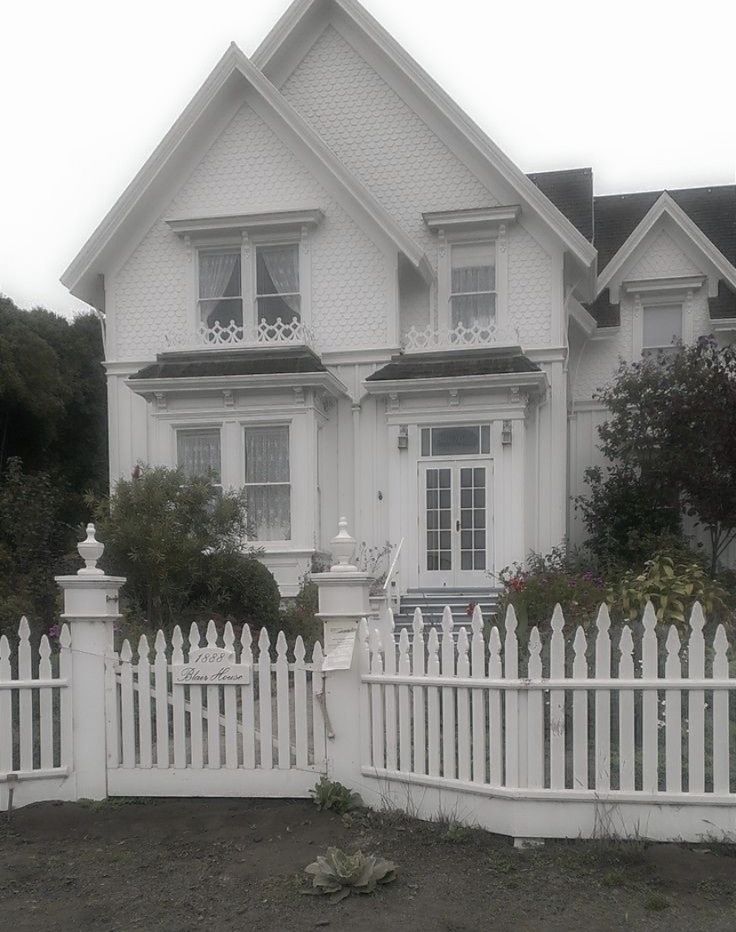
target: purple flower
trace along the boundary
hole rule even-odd
[[[59,639],[61,632],[61,628],[59,624],[53,624],[48,630],[48,637],[52,639]]]

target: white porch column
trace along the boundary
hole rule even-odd
[[[95,526],[90,523],[87,527],[87,538],[77,546],[85,565],[76,575],[55,577],[64,594],[64,611],[62,618],[69,623],[71,634],[72,673],[71,680],[73,731],[73,764],[76,780],[76,797],[98,800],[107,798],[107,764],[105,698],[105,656],[113,647],[113,624],[120,616],[118,612],[119,590],[126,578],[108,576],[96,565],[105,547],[95,539]]]
[[[331,541],[332,551],[338,561],[327,573],[315,574],[311,577],[319,589],[319,617],[323,620],[325,658],[323,668],[325,672],[324,686],[328,725],[328,777],[356,790],[361,786],[360,729],[367,724],[360,721],[360,673],[355,645],[359,621],[370,614],[369,594],[372,581],[372,575],[360,572],[349,561],[354,551],[355,541],[347,532],[347,521],[343,516],[339,523],[339,534]]]

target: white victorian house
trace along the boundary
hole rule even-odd
[[[595,197],[590,169],[526,175],[510,161],[355,0],[295,0],[250,60],[233,44],[63,276],[70,291],[105,315],[111,479],[129,475],[137,463],[180,465],[189,473],[212,472],[224,487],[246,486],[252,534],[285,595],[294,595],[313,555],[326,551],[342,514],[355,537],[371,546],[398,545],[397,584],[402,595],[453,590],[458,600],[494,585],[494,574],[532,549],[545,551],[578,531],[569,502],[595,458],[595,428],[602,415],[592,396],[623,358],[715,330],[728,339],[736,324],[736,192],[730,187]]]

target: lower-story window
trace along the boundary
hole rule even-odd
[[[187,478],[202,477],[210,479],[215,488],[222,489],[221,470],[221,443],[220,430],[216,428],[206,429],[181,429],[176,431],[177,443],[177,464]]]
[[[250,539],[268,541],[291,540],[291,518],[289,436],[289,426],[262,426],[245,428],[245,480],[248,534]]]

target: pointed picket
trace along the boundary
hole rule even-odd
[[[512,688],[506,688],[505,697],[505,787],[515,788],[520,786],[519,737],[519,690]],[[504,680],[518,680],[518,643],[516,632],[518,623],[513,605],[509,604],[505,618],[504,661]]]
[[[137,681],[138,703],[139,767],[145,769],[152,768],[152,745],[150,651],[147,638],[145,634],[140,637],[138,647]]]
[[[500,688],[490,688],[488,701],[489,707],[489,773],[491,786],[502,786],[504,781],[503,735],[502,716],[502,700]],[[501,642],[498,628],[494,626],[491,630],[489,638],[489,679],[498,682],[502,680]]]
[[[307,724],[307,679],[305,658],[306,654],[305,646],[301,635],[297,635],[294,647],[294,721],[295,743],[295,762],[298,769],[306,770],[309,763],[308,755]]]
[[[40,767],[46,769],[53,767],[53,697],[51,688],[43,688],[39,689]],[[41,639],[39,647],[39,679],[44,680],[50,680],[52,675],[51,663],[50,659],[51,649],[47,636],[44,634]]]
[[[60,733],[60,765],[72,768],[74,764],[73,756],[73,714],[71,692],[71,687],[60,689],[59,711],[60,719],[59,725]],[[73,672],[73,663],[71,649],[71,637],[69,625],[65,622],[61,628],[59,639],[60,650],[59,657],[59,678],[71,684]]]
[[[276,646],[276,661],[275,665],[276,679],[277,747],[278,770],[290,769],[291,762],[290,741],[289,677],[289,669],[287,655],[287,644],[284,632],[280,630],[277,637]]]
[[[667,689],[665,693],[665,790],[669,793],[680,793],[682,789],[682,708],[681,690],[677,689]],[[680,639],[674,625],[670,625],[666,641],[667,658],[665,664],[665,679],[670,680],[680,680],[682,675],[681,664],[679,653],[681,646]]]
[[[574,689],[573,694],[573,722],[572,726],[573,736],[573,790],[585,790],[589,789],[588,760],[588,692],[584,689]],[[586,654],[587,648],[587,641],[582,627],[578,626],[573,644],[574,657],[573,662],[573,680],[588,680],[588,671]]]
[[[413,772],[420,774],[427,774],[427,742],[425,709],[426,705],[424,687],[415,684],[412,688],[413,722],[413,751],[414,755]],[[413,616],[412,675],[417,678],[425,675],[425,659],[424,622],[420,608],[416,608]]]
[[[258,717],[260,736],[260,767],[269,770],[273,768],[273,727],[271,673],[270,640],[266,629],[262,628],[259,635],[258,644],[259,651],[258,660]]]
[[[702,689],[688,691],[688,792],[702,794],[705,789],[705,693]],[[705,621],[700,603],[696,602],[693,606],[690,618],[690,635],[687,651],[688,679],[703,679],[705,675],[705,643],[703,633]]]
[[[456,762],[455,758],[457,742],[455,708],[455,689],[450,686],[442,688],[442,771],[445,778],[454,779],[456,775]],[[455,676],[455,657],[454,624],[451,609],[447,606],[443,609],[442,624],[441,661],[442,677],[448,679]]]
[[[659,743],[658,720],[658,692],[654,689],[645,689],[642,695],[642,753],[643,791],[655,794],[658,790],[658,749]],[[643,620],[644,633],[642,639],[642,679],[651,682],[658,680],[658,644],[656,630],[656,616],[652,603],[648,602],[644,611]]]
[[[724,796],[729,793],[730,784],[729,761],[729,692],[724,689],[714,689],[713,694],[713,793]],[[724,626],[719,623],[714,640],[714,652],[712,672],[714,680],[729,680],[728,650],[729,646]]]
[[[202,769],[204,765],[203,732],[203,686],[192,684],[186,687],[189,695],[189,711],[191,768],[196,769]],[[200,646],[201,639],[198,626],[192,621],[189,634],[189,654]]]
[[[544,698],[541,690],[537,689],[528,691],[527,707],[527,786],[540,789],[544,786]],[[529,651],[528,678],[532,681],[541,681],[543,673],[541,656],[542,644],[538,629],[535,625],[531,632],[529,640]]]
[[[566,733],[565,718],[565,690],[553,688],[550,692],[550,787],[554,790],[561,790],[565,788],[566,779],[565,754]],[[565,644],[563,632],[564,618],[559,602],[554,609],[551,621],[552,632],[550,646],[550,678],[558,680],[565,678]]]
[[[127,638],[123,643],[120,651],[121,705],[122,759],[123,767],[130,769],[136,766],[135,731],[134,688],[133,653]]]
[[[428,734],[427,738],[428,750],[428,772],[430,776],[440,776],[440,747],[441,741],[440,718],[440,701],[439,688],[435,686],[427,686],[427,706]],[[428,655],[427,672],[429,676],[436,677],[440,676],[439,642],[436,628],[432,627],[429,632],[428,643]]]
[[[312,715],[313,737],[314,763],[318,768],[326,768],[326,724],[321,702],[324,698],[324,685],[322,669],[323,663],[323,648],[318,640],[314,646],[312,653]],[[359,727],[366,728],[359,723]]]
[[[237,769],[238,763],[237,704],[237,687],[233,686],[223,687],[224,728],[225,732],[225,768],[229,770]],[[226,651],[235,657],[235,635],[231,622],[227,621],[224,628],[223,637],[223,644]]]
[[[19,728],[20,770],[25,771],[33,769],[34,726],[33,717],[32,689],[20,689],[18,698],[19,714]],[[18,658],[18,678],[22,680],[29,680],[33,677],[30,638],[30,624],[24,615],[20,621],[19,629]]]
[[[469,690],[465,687],[460,687],[456,690],[457,696],[457,747],[458,761],[457,778],[463,781],[471,781],[471,754],[470,750],[471,738],[470,700]],[[470,644],[465,627],[461,627],[458,636],[457,648],[458,652],[457,665],[457,674],[459,678],[470,678],[470,666],[468,654]]]
[[[250,667],[250,675],[246,684],[241,687],[242,742],[243,746],[243,767],[247,770],[253,770],[256,765],[256,739],[254,691],[255,673],[252,646],[252,634],[249,627],[246,623],[241,630],[241,649],[240,663]]]
[[[485,690],[478,688],[472,690],[471,700],[472,706],[472,777],[474,783],[486,783],[486,694]],[[472,635],[471,650],[471,676],[477,679],[484,678],[486,674],[485,667],[485,644],[483,636],[483,619],[480,607],[476,605],[474,609],[471,624]]]
[[[619,690],[619,790],[632,793],[635,789],[635,693],[632,689]],[[634,680],[634,661],[633,657],[634,643],[630,627],[626,625],[622,630],[619,642],[620,659],[618,669],[618,679]]]
[[[15,770],[13,759],[13,725],[12,702],[12,690],[0,688],[0,771],[7,773]],[[6,635],[1,635],[0,640],[0,684],[9,682],[12,676],[11,661],[11,650],[9,640]],[[61,689],[62,694],[67,693],[69,689]]]
[[[206,689],[207,741],[207,769],[221,769],[221,748],[220,705],[221,687],[216,685],[208,685]],[[211,619],[208,623],[206,631],[206,646],[215,651],[218,647],[218,636],[215,622]]]
[[[154,642],[155,655],[154,664],[154,682],[156,725],[156,763],[157,769],[167,769],[169,765],[169,717],[168,694],[168,677],[166,652],[167,644],[163,631],[159,629]]]
[[[396,771],[398,762],[397,747],[397,686],[387,683],[384,688],[386,743],[386,769]],[[396,674],[396,646],[394,631],[393,613],[389,607],[387,614],[386,634],[382,637],[384,656],[384,669],[386,674],[391,675]]]
[[[611,767],[611,695],[609,690],[595,690],[595,753],[594,786],[597,791],[606,792],[610,789]],[[595,647],[595,679],[611,679],[611,654],[610,619],[607,606],[603,602],[600,606],[596,622],[597,632]]]
[[[398,689],[399,765],[399,769],[404,772],[410,772],[412,768],[411,752],[412,740],[412,729],[409,690],[409,685],[400,685]],[[407,630],[403,628],[399,637],[399,654],[398,673],[402,676],[410,676],[411,670],[409,651],[409,638]]]
[[[372,737],[371,714],[371,687],[365,683],[361,683],[360,690],[360,712],[359,719],[361,759],[364,766],[372,766]],[[371,670],[371,654],[369,644],[369,631],[366,619],[360,619],[357,636],[358,664],[361,674],[368,674]]]
[[[185,686],[172,686],[172,718],[174,753],[174,768],[183,769],[187,765],[185,701]],[[176,625],[173,630],[171,639],[172,643],[172,654],[171,659],[172,665],[180,665],[184,664],[183,647],[184,639],[180,626]]]
[[[385,754],[385,730],[383,685],[379,683],[371,683],[371,697],[372,751],[372,766],[381,770],[386,767]],[[384,672],[382,647],[380,634],[376,627],[370,631],[369,643],[371,654],[371,674],[380,675]]]

